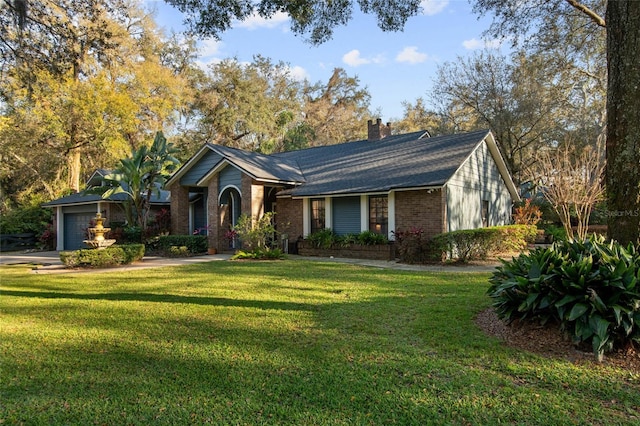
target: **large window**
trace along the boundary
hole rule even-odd
[[[382,235],[388,235],[388,197],[383,195],[379,196],[369,196],[369,230]]]
[[[311,199],[311,227],[310,231],[313,233],[325,229],[325,198],[320,198],[318,199]]]

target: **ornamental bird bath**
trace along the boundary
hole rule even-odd
[[[86,245],[92,248],[99,249],[105,248],[112,245],[117,241],[114,239],[105,239],[104,234],[108,233],[112,229],[103,226],[104,219],[99,211],[94,219],[96,223],[94,227],[88,227],[88,233],[94,237],[92,239],[83,241]]]

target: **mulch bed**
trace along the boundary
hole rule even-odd
[[[537,323],[515,321],[508,325],[504,321],[500,320],[493,309],[490,308],[479,313],[476,319],[476,324],[487,334],[498,338],[505,342],[508,346],[534,353],[549,358],[563,359],[576,364],[591,364],[595,366],[599,364],[591,351],[590,347],[576,347],[564,333],[560,331],[558,324],[541,325]],[[609,366],[626,369],[634,373],[640,374],[640,348],[631,346],[606,355],[601,364],[605,366]]]

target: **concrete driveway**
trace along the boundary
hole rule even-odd
[[[66,273],[89,272],[93,273],[106,272],[115,268],[93,269],[66,269],[60,260],[58,251],[49,251],[47,252],[14,252],[0,253],[0,265],[22,264],[33,265],[33,271],[36,273]],[[142,261],[128,265],[116,267],[118,271],[122,271],[169,266],[173,266],[214,261],[228,260],[232,255],[227,254],[218,254],[216,255],[207,255],[182,258],[171,258],[152,256],[145,256]]]

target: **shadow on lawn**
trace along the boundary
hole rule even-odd
[[[105,300],[112,301],[129,301],[184,304],[254,308],[267,310],[318,311],[317,305],[302,303],[254,300],[245,300],[216,297],[202,297],[182,296],[165,294],[133,293],[120,293],[98,294],[76,293],[48,292],[38,292],[7,290],[2,291],[3,296],[27,297],[49,299]]]

